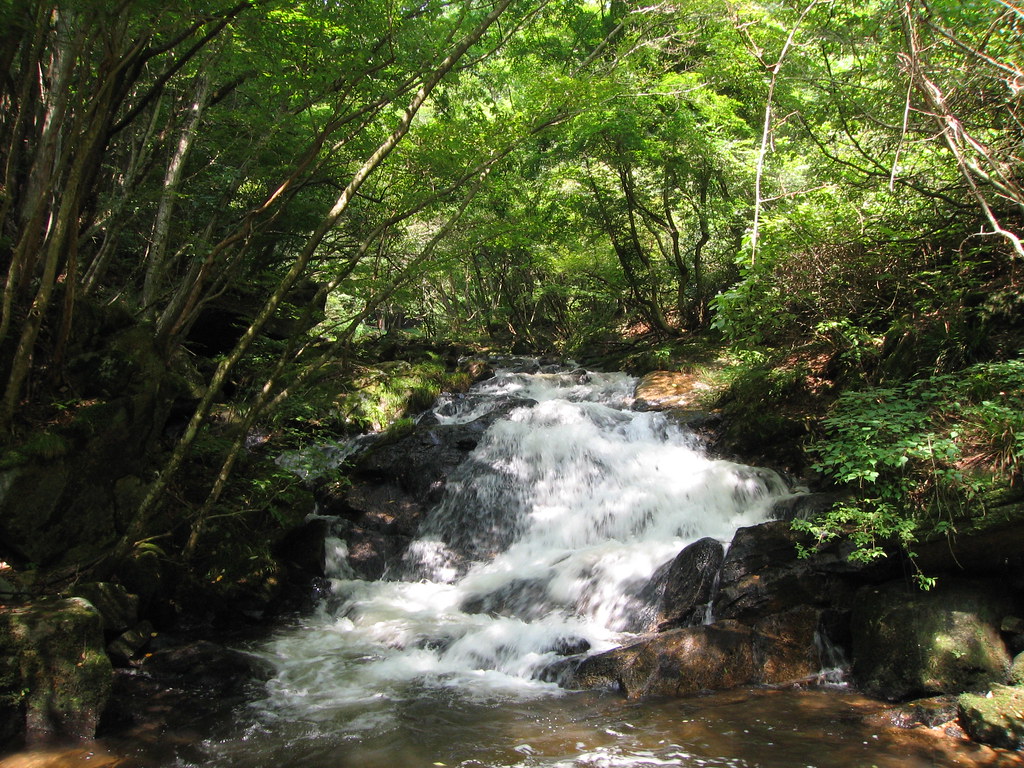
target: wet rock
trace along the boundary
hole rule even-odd
[[[459,607],[465,613],[513,616],[527,620],[536,619],[546,614],[552,607],[547,597],[548,579],[544,578],[515,580],[491,592],[467,598]]]
[[[999,583],[958,581],[947,576],[932,590],[924,592],[904,581],[864,588],[857,596],[851,619],[853,654],[852,672],[857,683],[869,694],[892,700],[946,693],[981,690],[996,682],[1006,682],[1009,673],[1010,658],[998,630],[1002,617],[1013,610],[1013,600]]]
[[[903,705],[895,707],[887,712],[888,718],[896,727],[909,728],[921,726],[929,728],[944,726],[957,719],[959,712],[957,697],[953,696],[941,696],[911,701]]]
[[[352,470],[352,476],[358,480],[377,482],[394,482],[418,504],[434,503],[440,499],[449,475],[465,459],[467,454],[478,444],[484,433],[497,419],[522,406],[534,404],[532,400],[511,398],[490,412],[470,422],[461,424],[424,424],[415,426],[409,433],[393,441],[380,441],[358,458]]]
[[[107,645],[108,656],[115,665],[123,667],[128,665],[134,660],[138,659],[149,644],[154,634],[153,625],[147,620],[124,632]]]
[[[735,534],[722,566],[718,595],[715,602],[716,617],[755,621],[765,616],[782,613],[803,606],[840,610],[849,609],[857,588],[866,582],[877,580],[889,566],[884,563],[867,568],[846,559],[851,546],[844,542],[834,543],[806,558],[800,558],[797,545],[807,541],[803,534],[792,531],[788,522],[777,521],[739,529]]]
[[[553,665],[547,674],[569,688],[616,687],[630,698],[658,695],[683,696],[707,690],[720,690],[751,684],[784,684],[805,682],[816,677],[822,665],[815,641],[818,619],[817,611],[801,609],[785,615],[766,618],[753,627],[733,621],[676,629],[653,635],[636,643],[593,656],[576,663],[569,662]]]
[[[658,619],[659,629],[663,630],[703,621],[704,611],[711,599],[725,555],[725,548],[717,539],[703,538],[683,549],[671,563],[666,573]]]
[[[379,484],[363,483],[356,483],[331,507],[331,512],[354,522],[357,526],[382,532],[410,536],[415,534],[424,511],[424,505],[416,500],[395,482],[384,482]]]
[[[834,505],[845,497],[841,494],[829,493],[800,493],[783,498],[776,502],[772,507],[769,514],[773,520],[789,522],[797,519],[802,520],[811,520],[829,511]]]
[[[351,526],[342,534],[349,546],[351,567],[360,577],[374,579],[398,567],[427,510],[441,500],[446,486],[492,423],[515,408],[535,403],[531,400],[510,398],[505,403],[474,421],[462,424],[440,424],[434,419],[424,419],[407,433],[393,440],[380,440],[357,458],[350,472],[351,484],[343,486],[323,486],[315,492],[323,515],[335,515],[351,522]],[[309,569],[313,558],[299,558]]]
[[[805,681],[817,677],[824,666],[818,646],[817,637],[821,617],[819,610],[809,607],[799,607],[787,612],[764,618],[753,625],[755,649],[760,669],[759,682],[765,684],[779,684]]]
[[[405,553],[413,537],[389,533],[385,533],[375,529],[352,526],[342,533],[348,549],[348,563],[356,577],[371,581],[382,579],[400,567]]]
[[[583,661],[571,676],[569,682],[572,687],[589,688],[615,684],[629,699],[657,695],[682,696],[706,690],[724,689],[754,682],[760,677],[751,629],[738,625],[723,625],[691,627],[668,631],[638,643],[599,654]]]
[[[692,406],[696,400],[697,390],[696,377],[692,374],[668,371],[655,371],[647,374],[641,378],[635,387],[633,409],[639,411],[658,411],[673,408],[687,408]]]
[[[289,531],[273,549],[274,556],[291,569],[307,576],[320,577],[324,576],[325,540],[330,530],[330,522],[326,517],[313,516],[308,518],[298,527]]]
[[[29,743],[54,739],[88,739],[94,736],[98,722],[109,698],[112,684],[112,666],[104,650],[102,619],[99,612],[87,601],[81,598],[61,599],[47,598],[26,605],[0,610],[0,645],[4,650],[0,664],[0,707],[24,713],[24,733]]]
[[[668,409],[666,413],[668,420],[678,426],[692,431],[705,438],[712,438],[716,430],[721,426],[722,420],[721,414],[707,411],[683,408]]]
[[[584,638],[572,637],[564,637],[559,639],[550,650],[560,656],[577,656],[586,652],[591,648],[590,642]]]
[[[975,740],[997,747],[1014,750],[1024,749],[1024,688],[1003,686],[992,686],[991,691],[981,694],[964,693],[958,699],[960,721],[965,731]]]

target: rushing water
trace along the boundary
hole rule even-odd
[[[458,401],[441,402],[436,415],[443,422],[476,418],[492,404],[515,398],[530,402],[492,425],[469,458],[449,480],[443,500],[429,515],[407,556],[401,579],[367,582],[334,575],[330,598],[299,628],[282,634],[262,651],[277,669],[266,699],[258,705],[260,723],[301,722],[306,732],[367,739],[412,727],[409,711],[516,703],[565,695],[554,683],[542,680],[542,670],[568,653],[609,649],[628,639],[627,632],[644,628],[645,616],[655,607],[645,590],[655,570],[695,539],[709,535],[727,541],[737,527],[763,521],[773,500],[788,490],[776,474],[706,457],[690,433],[673,425],[663,414],[629,411],[634,381],[624,374],[575,373],[501,374]]]
[[[630,411],[634,380],[625,375],[576,372],[503,373],[464,396],[440,401],[433,416],[441,423],[470,422],[501,402],[525,402],[490,427],[467,461],[455,472],[395,577],[371,583],[352,578],[341,539],[328,546],[331,587],[317,611],[253,650],[273,666],[273,678],[244,705],[220,719],[187,725],[191,736],[172,744],[148,743],[128,764],[260,768],[268,766],[348,767],[441,766],[534,768],[676,766],[881,766],[974,765],[974,747],[957,750],[926,736],[895,735],[884,721],[867,717],[878,705],[844,691],[741,691],[669,701],[626,702],[613,692],[568,692],[545,680],[544,669],[567,655],[614,648],[651,624],[658,596],[647,587],[654,572],[690,542],[708,535],[727,543],[737,527],[763,521],[773,501],[790,491],[775,473],[708,458],[693,435],[661,414]],[[103,765],[111,752],[96,751],[86,764]]]

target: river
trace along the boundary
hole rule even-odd
[[[454,476],[404,559],[381,581],[356,580],[347,566],[343,538],[329,541],[330,586],[316,610],[247,648],[273,670],[267,683],[253,683],[245,700],[222,705],[208,702],[194,711],[166,710],[160,727],[113,735],[81,750],[27,753],[0,762],[2,767],[82,765],[236,767],[380,768],[434,766],[535,768],[685,766],[705,768],[1012,765],[1014,758],[924,729],[896,729],[884,704],[859,696],[833,677],[822,687],[736,690],[680,699],[628,701],[613,691],[571,692],[560,687],[545,670],[571,656],[610,649],[653,627],[659,595],[649,587],[655,571],[689,543],[706,536],[728,543],[737,528],[766,520],[773,503],[793,490],[775,473],[709,457],[694,434],[662,413],[631,411],[634,380],[625,375],[551,369],[531,374],[507,370],[463,396],[442,398],[431,417],[438,423],[471,421],[501,402],[525,402],[492,425]]]

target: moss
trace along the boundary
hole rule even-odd
[[[347,424],[361,430],[381,431],[399,419],[426,410],[443,391],[465,391],[471,384],[471,376],[465,371],[449,371],[440,363],[432,361],[415,364],[400,361],[383,364],[368,370],[349,384],[345,393],[335,399],[334,406]]]
[[[969,735],[976,740],[1001,748],[1016,750],[1024,748],[1024,688],[1003,686],[992,687],[990,692],[983,694],[964,693],[958,700],[961,723]]]
[[[59,435],[49,431],[35,433],[19,447],[20,453],[32,459],[41,459],[45,461],[50,461],[67,455],[69,451],[68,441]]]
[[[30,457],[20,450],[15,448],[11,448],[0,453],[0,471],[11,469],[22,466],[30,462]]]

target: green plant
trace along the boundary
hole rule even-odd
[[[854,502],[840,504],[815,520],[794,522],[794,528],[810,533],[819,544],[845,535],[855,546],[851,559],[867,562],[886,555],[885,544],[896,544],[913,557],[912,545],[922,537],[954,533],[957,520],[977,513],[969,503],[990,479],[1019,483],[1024,452],[1024,361],[1019,360],[977,364],[955,374],[936,375],[895,386],[845,392],[837,399],[828,418],[823,421],[824,435],[811,447],[818,459],[815,468],[838,483],[852,487],[860,497]],[[919,571],[917,579],[924,588],[934,580]]]

